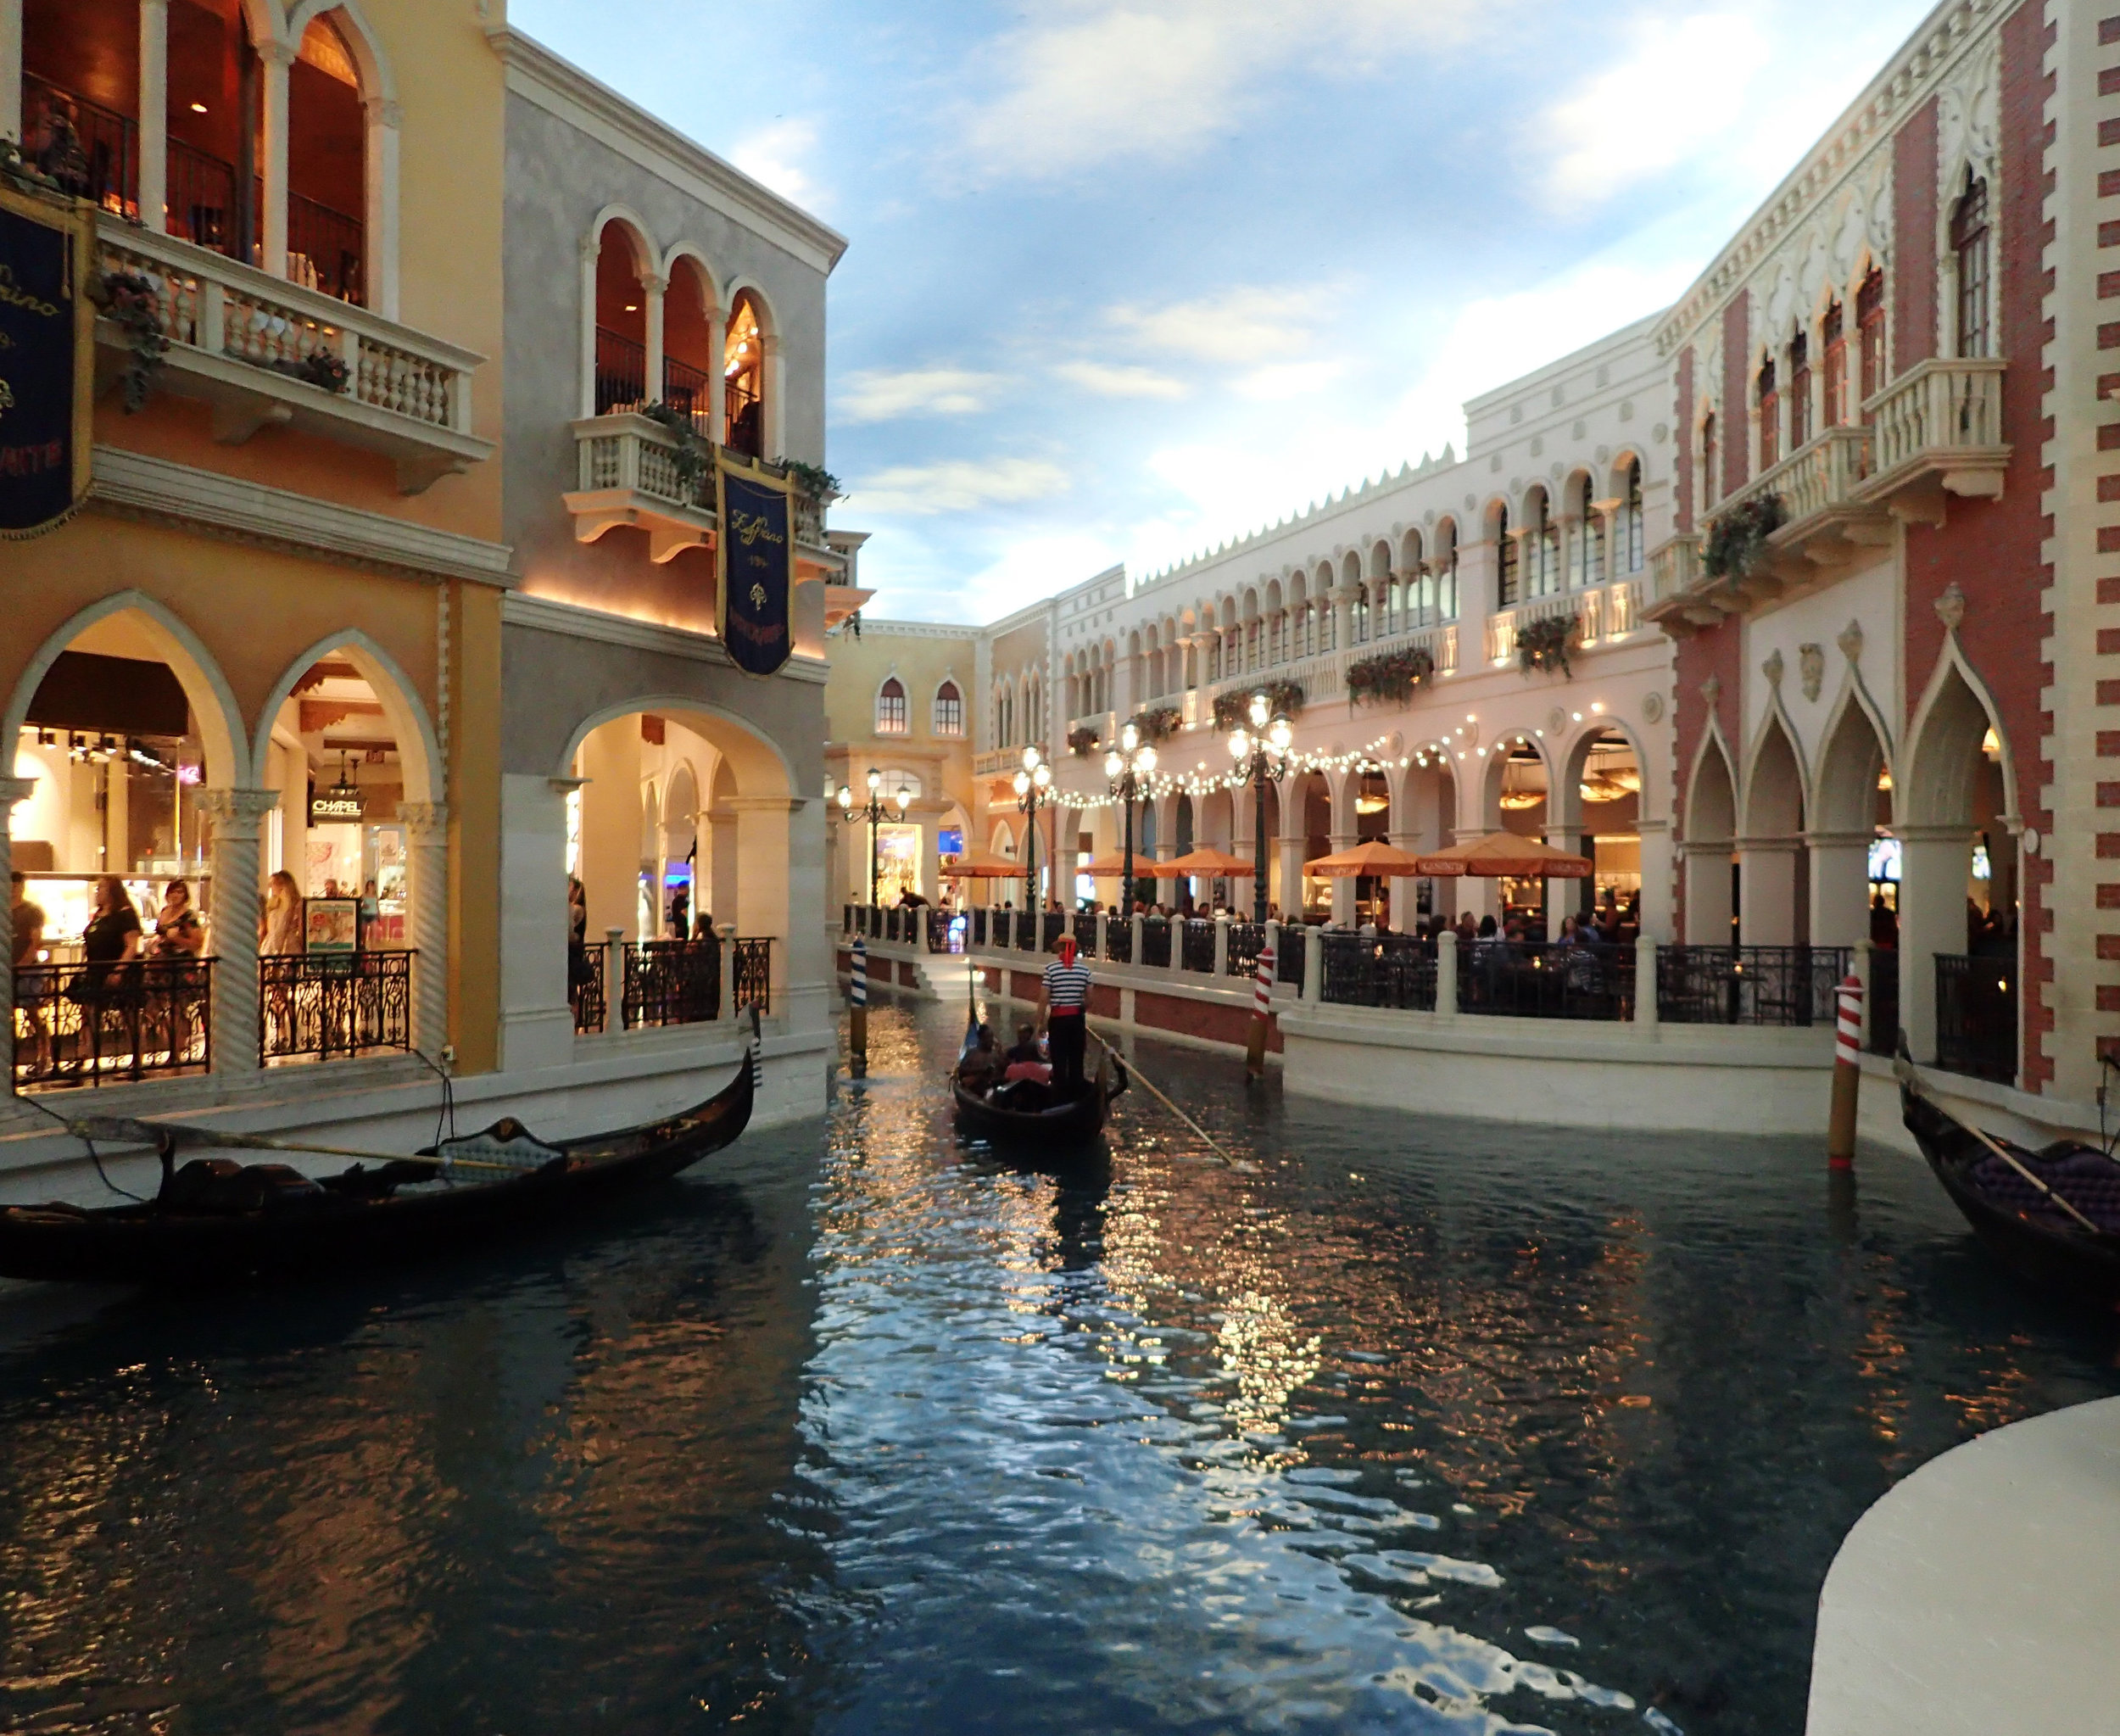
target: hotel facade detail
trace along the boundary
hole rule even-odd
[[[828,974],[821,939],[824,629],[849,609],[858,538],[823,522],[824,282],[845,243],[793,207],[508,28],[501,4],[440,8],[386,0],[0,0],[0,131],[22,143],[16,204],[91,223],[81,287],[97,299],[91,487],[64,522],[0,547],[0,678],[11,757],[0,845],[23,879],[10,1010],[10,1097],[0,1117],[0,1169],[79,1156],[22,1097],[390,1137],[432,1117],[433,1064],[456,1074],[460,1102],[494,1101],[564,1132],[652,1098],[672,1104],[727,1075],[740,1007],[764,1013],[770,1114],[810,1113],[822,1103]],[[771,678],[739,676],[717,638],[715,466],[726,457],[774,488],[795,475],[788,660]],[[82,940],[114,876],[144,929],[120,974],[90,970]],[[165,901],[171,880],[187,883],[199,929]],[[571,913],[570,874],[587,888],[587,923]]]

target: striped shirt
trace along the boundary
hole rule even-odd
[[[1091,985],[1091,972],[1080,963],[1068,964],[1056,959],[1046,965],[1042,976],[1049,1009],[1057,1013],[1080,1013],[1085,1010]]]

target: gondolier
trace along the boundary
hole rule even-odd
[[[1091,972],[1078,961],[1076,941],[1063,933],[1056,945],[1057,957],[1045,968],[1040,1000],[1040,1019],[1046,1029],[1055,1100],[1064,1101],[1077,1094],[1081,1087],[1086,1043],[1086,1015],[1091,983]]]

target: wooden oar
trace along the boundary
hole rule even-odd
[[[1091,1036],[1127,1070],[1131,1077],[1141,1084],[1169,1110],[1201,1139],[1219,1158],[1232,1168],[1241,1167],[1199,1125],[1149,1080],[1140,1068],[1137,1061],[1130,1061],[1119,1056],[1107,1040],[1091,1029],[1085,1033]]]
[[[161,1124],[129,1118],[101,1116],[67,1120],[64,1125],[75,1136],[88,1140],[137,1142],[160,1148],[165,1139],[173,1139],[176,1144],[332,1157],[374,1163],[408,1162],[439,1167],[484,1169],[507,1173],[525,1173],[520,1166],[478,1159],[361,1151],[304,1142],[283,1141],[261,1136],[217,1131],[178,1124]]]

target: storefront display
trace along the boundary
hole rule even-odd
[[[25,874],[25,896],[45,913],[44,942],[37,962],[70,962],[78,957],[81,938],[95,914],[95,890],[102,876],[32,872]],[[211,913],[210,882],[203,876],[189,874],[168,877],[120,876],[120,881],[140,919],[143,936],[152,937],[170,877],[187,879],[195,905],[204,913]],[[208,952],[211,952],[211,914],[207,914]]]

